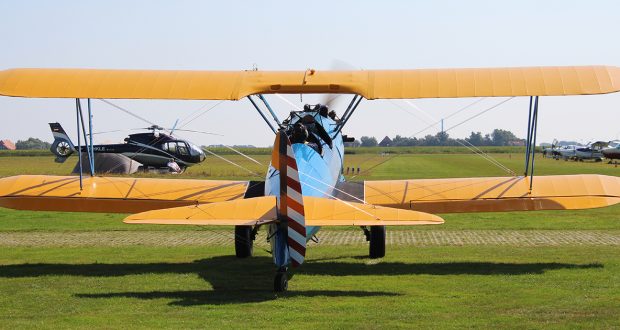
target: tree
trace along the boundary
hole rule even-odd
[[[426,135],[420,142],[420,145],[425,146],[438,146],[440,142],[437,136],[430,135]]]
[[[15,144],[16,149],[20,150],[41,149],[48,149],[51,147],[51,143],[45,142],[37,138],[32,138],[32,137],[25,141],[21,140],[18,140]]]
[[[511,141],[518,140],[518,139],[512,132],[505,130],[499,129],[495,129],[492,133],[492,141],[493,145],[498,146],[505,146],[509,145]]]
[[[490,134],[485,134],[483,141],[483,146],[491,146],[492,144],[492,140]]]
[[[361,141],[361,146],[364,147],[374,147],[378,145],[378,143],[375,137],[362,136],[360,139]]]
[[[468,142],[472,145],[477,146],[481,146],[484,144],[484,140],[482,135],[481,132],[471,132],[470,137],[465,139]]]
[[[442,132],[438,132],[435,137],[437,140],[439,145],[444,146],[451,144],[453,144],[454,143],[449,143],[450,141],[449,134],[444,131],[440,131]]]

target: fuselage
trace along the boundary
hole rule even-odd
[[[578,159],[595,159],[599,160],[603,158],[604,157],[601,151],[601,149],[589,146],[587,147],[582,147],[576,148],[575,153],[575,157]]]
[[[336,184],[343,179],[341,174],[344,156],[344,145],[341,133],[337,131],[337,123],[329,117],[324,117],[315,111],[300,112],[304,116],[310,115],[315,118],[316,124],[321,125],[332,139],[332,148],[323,140],[319,139],[322,149],[322,155],[318,152],[316,147],[306,143],[293,143],[292,148],[294,152],[303,194],[304,196],[325,197],[331,197],[334,193]],[[270,225],[270,235],[275,234],[271,241],[274,260],[277,266],[287,265],[288,260],[288,253],[285,235],[277,235],[276,230],[276,225]],[[265,195],[280,197],[280,177],[277,169],[271,164],[268,170],[265,181]],[[306,231],[308,240],[318,232],[321,227],[307,226]],[[298,116],[292,116],[289,124],[293,125],[302,119]]]
[[[602,152],[605,158],[612,159],[620,159],[620,145],[619,145],[614,148],[607,148],[602,150]]]

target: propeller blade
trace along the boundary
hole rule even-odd
[[[333,59],[330,66],[330,70],[335,71],[349,71],[358,70],[360,69],[351,64],[345,61],[338,59]],[[339,98],[344,94],[325,94],[319,99],[319,103],[328,106],[330,109],[336,107],[339,102],[338,100],[343,98]]]

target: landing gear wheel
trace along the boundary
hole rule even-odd
[[[287,274],[286,272],[278,271],[275,276],[274,281],[274,291],[277,292],[283,292],[287,291],[288,287],[288,279]]]
[[[386,230],[386,226],[370,226],[369,235],[369,242],[370,240],[369,248],[369,257],[374,259],[377,258],[381,258],[385,256],[385,248]]]
[[[252,226],[235,226],[235,249],[236,257],[240,258],[244,258],[251,257],[253,253],[253,233]]]

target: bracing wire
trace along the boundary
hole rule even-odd
[[[234,152],[255,163],[259,165],[263,165],[263,166],[265,165],[261,163],[255,159],[249,156],[234,148],[230,146],[224,145],[222,145],[226,148],[233,151]]]
[[[333,199],[343,203],[348,206],[352,208],[368,215],[371,217],[375,218],[377,220],[382,220],[375,215],[374,215],[353,205],[352,204],[337,197],[333,194],[327,194]],[[324,191],[308,183],[309,182],[304,182],[303,184],[321,193],[324,193]],[[313,177],[306,174],[305,175],[311,178],[313,178]]]
[[[492,164],[512,175],[516,176],[516,173],[504,165],[487,153],[480,149],[474,146],[466,140],[464,140],[474,148],[472,148],[464,144],[457,139],[456,141],[470,150],[488,161]],[[443,132],[447,132],[473,119],[478,117],[487,112],[497,108],[503,104],[515,98],[514,97],[510,97],[506,99],[462,121],[455,125],[448,128]]]
[[[326,186],[346,195],[364,204],[367,204],[366,201],[344,191],[323,181],[316,178],[303,172],[298,172],[301,174],[309,178]]]
[[[479,98],[479,99],[461,108],[452,114],[442,119],[444,119],[444,120],[448,119],[465,110],[484,100],[484,98]],[[415,137],[419,134],[441,123],[441,120],[440,120],[433,123],[421,130],[410,136]]]
[[[211,151],[206,148],[203,148],[203,152],[204,151],[228,163],[244,170],[257,177],[261,177],[259,174],[243,166],[238,164],[219,155]]]
[[[482,150],[465,140],[464,141],[471,145],[471,147],[466,145],[457,139],[455,141],[489,162],[512,175],[516,175],[516,173]],[[445,133],[469,121],[482,115],[487,112],[492,110],[513,99],[515,97],[510,97],[490,107],[460,122],[459,123],[444,130]],[[465,110],[481,102],[485,98],[479,98],[479,99],[461,108],[443,119],[448,119]],[[441,122],[441,119],[427,126],[423,129],[413,134],[412,138],[423,132],[435,126]],[[406,103],[423,113],[425,113],[420,108],[409,102]]]
[[[121,107],[105,99],[98,99],[101,101],[111,106],[128,114],[151,125],[155,126],[156,124],[144,118],[133,113],[128,110]]]
[[[427,124],[429,124],[429,122],[423,118],[411,112],[403,106],[399,104],[392,100],[388,100],[388,101],[399,109],[412,116],[415,118],[420,120]],[[438,124],[440,122],[435,122],[426,127],[424,130],[426,130]]]
[[[478,117],[487,112],[496,108],[513,99],[514,99],[514,96],[506,99],[482,111],[475,115],[470,117],[465,120],[458,123],[459,124],[454,125],[449,128],[444,130],[444,132],[447,132],[469,121]]]
[[[509,168],[502,164],[497,160],[489,155],[466,140],[462,140],[471,146],[469,146],[465,144],[458,139],[454,140],[471,151],[475,154],[479,155],[496,166],[510,174],[514,176],[517,176],[516,172],[515,172]]]
[[[296,105],[292,102],[281,95],[276,93],[274,95],[294,108],[298,111],[299,111],[303,110],[297,105]]]
[[[182,121],[182,125],[178,128],[181,129],[189,124],[195,120],[199,118],[224,102],[224,100],[220,101],[214,105],[208,108],[199,114],[195,116],[191,119],[184,123],[185,119]],[[199,109],[200,110],[205,109],[206,105]]]
[[[135,114],[130,111],[119,106],[107,100],[103,99],[98,99],[101,101],[132,116],[152,125],[156,125],[148,120]],[[255,172],[254,172],[244,167],[229,160],[214,153],[209,150],[203,149],[204,151],[225,161],[233,165],[245,170],[254,175],[258,177],[262,177]],[[178,128],[180,129],[214,108],[224,101],[220,101],[198,115],[194,117],[189,121],[183,124],[184,125]],[[225,146],[227,148],[232,150],[250,160],[258,164],[262,165],[261,163],[250,157],[231,147]],[[148,147],[143,147],[136,152],[136,156],[128,157],[132,160],[136,157],[138,153],[145,151]],[[177,158],[172,155],[168,154],[172,158]],[[176,137],[177,136],[181,137],[177,133]],[[200,110],[204,108],[204,106],[200,109]]]

